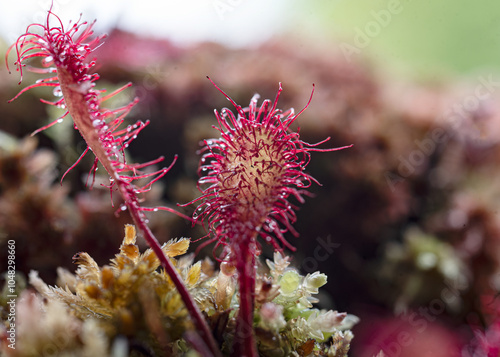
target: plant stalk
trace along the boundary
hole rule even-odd
[[[236,329],[234,337],[232,357],[258,357],[257,347],[256,349],[253,327],[254,305],[256,268],[255,267],[255,253],[251,250],[255,243],[255,237],[250,236],[241,241],[238,248],[240,250],[239,255],[240,259],[237,260],[236,267],[238,274],[240,302],[239,311],[236,323]]]
[[[220,351],[207,324],[205,319],[183,282],[179,274],[161,248],[160,244],[147,225],[141,211],[132,185],[121,178],[108,157],[105,150],[102,145],[98,133],[89,119],[89,115],[84,94],[78,90],[71,74],[63,68],[58,68],[57,72],[60,85],[65,101],[67,107],[77,128],[91,150],[99,161],[104,167],[109,175],[116,183],[127,207],[139,231],[141,231],[145,239],[160,261],[161,265],[170,277],[180,295],[189,313],[197,331],[209,350],[205,356],[221,356]]]

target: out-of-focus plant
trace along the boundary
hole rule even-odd
[[[257,237],[261,238],[276,249],[282,251],[281,244],[289,248],[294,249],[284,238],[284,233],[289,231],[298,236],[292,225],[296,219],[294,207],[287,199],[292,196],[302,203],[307,189],[315,179],[305,172],[312,151],[335,151],[343,148],[327,149],[318,149],[316,146],[330,139],[329,138],[317,144],[309,144],[301,140],[298,132],[291,131],[290,127],[307,106],[296,115],[293,109],[283,111],[277,108],[278,100],[282,90],[280,85],[275,101],[266,100],[258,107],[258,94],[253,97],[248,108],[243,108],[234,102],[228,95],[221,91],[237,110],[236,117],[229,109],[223,109],[220,113],[215,111],[219,126],[221,137],[204,141],[204,145],[199,172],[201,176],[198,183],[203,194],[198,200],[203,200],[194,215],[195,220],[208,220],[211,238],[205,243],[216,242],[215,247],[223,246],[221,256],[225,265],[236,269],[239,283],[240,305],[234,356],[248,355],[257,356],[252,329],[253,322],[256,258],[261,250]]]

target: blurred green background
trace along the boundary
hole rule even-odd
[[[336,39],[342,43],[355,46],[355,36],[364,33],[368,38],[368,45],[361,49],[360,53],[353,54],[352,58],[367,56],[387,69],[394,69],[397,73],[415,77],[424,76],[465,74],[486,68],[497,71],[500,67],[500,2],[495,0],[470,1],[464,0],[419,1],[405,0],[380,0],[334,1],[322,0],[313,2],[295,1],[294,22],[300,24],[294,31],[305,32],[326,39]]]

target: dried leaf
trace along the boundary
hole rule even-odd
[[[315,341],[314,339],[310,339],[297,348],[297,352],[299,355],[300,356],[308,356],[312,353],[314,346]]]
[[[177,240],[174,240],[176,239],[171,240],[165,244],[164,244],[162,248],[166,255],[170,257],[175,257],[180,255],[185,254],[188,249],[190,244],[190,240],[186,238],[181,238]]]
[[[156,270],[160,263],[159,260],[156,255],[152,249],[147,249],[141,256],[139,259],[140,262],[144,262],[147,268],[149,268],[151,271]]]
[[[103,267],[101,272],[102,274],[101,280],[103,289],[110,289],[114,282],[114,275],[113,271],[110,266],[106,266],[104,267]]]
[[[123,243],[125,245],[132,245],[136,243],[136,230],[134,225],[126,224],[125,227],[125,235]]]
[[[89,284],[84,287],[85,294],[86,293],[90,298],[94,299],[98,299],[101,297],[102,293],[99,287],[93,284]]]
[[[201,272],[201,261],[199,261],[190,268],[187,275],[186,280],[186,284],[192,286],[196,284],[199,280]]]
[[[121,255],[128,258],[133,262],[135,263],[137,262],[140,255],[138,246],[134,244],[130,244],[128,245],[123,245],[120,247]]]
[[[74,255],[73,258],[74,263],[78,264],[77,276],[83,280],[92,281],[99,284],[100,278],[100,271],[99,267],[92,257],[87,253],[81,252]]]

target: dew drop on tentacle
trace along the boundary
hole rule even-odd
[[[62,97],[63,95],[62,91],[60,86],[58,86],[53,89],[53,95],[57,97]]]

